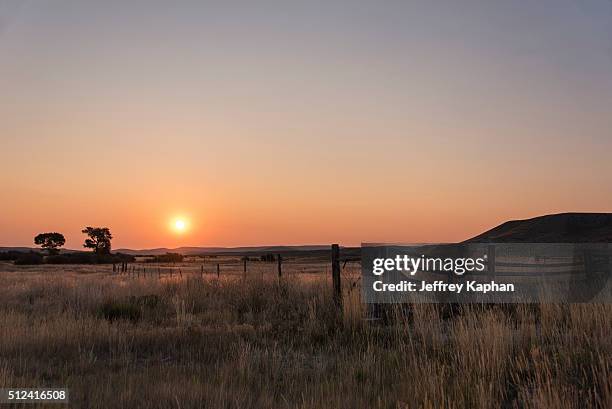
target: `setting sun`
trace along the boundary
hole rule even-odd
[[[181,233],[179,232],[184,232],[187,228],[187,222],[183,219],[176,219],[175,221],[174,219],[173,226],[175,231]]]

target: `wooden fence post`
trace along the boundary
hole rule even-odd
[[[332,244],[331,251],[332,272],[333,286],[333,296],[334,302],[337,308],[342,312],[342,292],[340,271],[340,267],[339,244]]]
[[[278,276],[279,280],[281,279],[282,275],[282,258],[281,254],[277,254],[277,260]]]
[[[244,256],[243,261],[243,273],[245,278],[246,278],[247,270],[247,260],[248,260],[247,256]]]
[[[488,274],[490,279],[493,279],[495,275],[495,262],[496,264],[495,255],[495,246],[494,244],[490,244],[487,248],[487,258]]]
[[[201,272],[200,270],[201,277],[203,280],[204,268],[203,263],[201,266]]]
[[[220,266],[218,262],[217,265],[217,269],[216,267],[217,272],[217,276],[219,279],[220,275]]]

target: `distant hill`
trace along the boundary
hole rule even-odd
[[[612,213],[563,213],[537,217],[529,219],[509,221],[464,242],[533,242],[552,243],[575,242],[612,242]]]
[[[41,253],[46,253],[46,251],[40,248],[36,247],[0,247],[0,252],[7,252],[11,251],[20,252],[29,252],[31,251]],[[70,253],[85,252],[80,250],[65,249],[63,248],[58,250],[61,253]]]
[[[122,248],[113,250],[115,252],[133,255],[158,255],[168,253],[179,253],[184,255],[217,254],[255,253],[280,253],[302,251],[308,251],[329,250],[330,245],[303,245],[299,246],[281,246],[237,247],[190,247],[168,248],[160,248],[136,250]]]
[[[28,252],[30,251],[41,252],[40,248],[20,247],[0,247],[0,252],[7,252],[11,251],[20,252]]]
[[[254,253],[267,253],[298,254],[301,252],[317,252],[330,250],[330,245],[299,245],[295,246],[262,246],[240,247],[187,247],[171,248],[133,249],[121,248],[112,250],[113,253],[121,253],[135,256],[156,255],[160,255],[168,253],[179,253],[185,255],[204,255],[208,254],[223,255]],[[40,248],[26,247],[0,247],[0,252],[16,251],[19,252],[44,252]],[[65,253],[84,252],[80,250],[60,249],[60,253]]]

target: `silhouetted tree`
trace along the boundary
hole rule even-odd
[[[34,239],[34,243],[41,246],[41,248],[46,249],[50,255],[59,253],[58,248],[65,244],[65,240],[64,236],[60,233],[54,232],[49,232],[38,234]]]
[[[105,255],[110,254],[111,248],[111,242],[112,236],[109,228],[103,227],[87,227],[81,232],[89,236],[89,238],[85,240],[84,247],[87,248],[92,248],[95,253],[99,255]]]

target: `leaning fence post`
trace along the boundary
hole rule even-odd
[[[280,280],[282,276],[282,258],[281,254],[278,254],[277,256],[277,260],[278,276]]]
[[[338,309],[342,310],[342,294],[340,270],[339,244],[332,244],[331,251],[332,272],[333,286],[333,299],[335,304]]]

